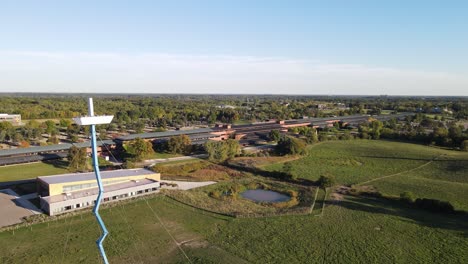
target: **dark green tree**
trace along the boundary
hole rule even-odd
[[[87,161],[87,155],[86,148],[79,148],[75,146],[72,146],[69,150],[67,157],[67,159],[69,163],[68,170],[72,172],[76,172],[81,171],[79,172],[89,171],[90,169],[90,165]]]
[[[126,145],[124,145],[124,148],[127,153],[131,156],[133,160],[137,161],[141,161],[155,153],[154,152],[151,141],[150,143],[141,138],[135,138],[137,139],[131,141]]]
[[[334,176],[332,175],[321,175],[318,181],[319,186],[325,189],[333,186],[336,184],[336,180]]]
[[[171,137],[167,143],[167,146],[168,152],[175,154],[190,154],[192,150],[192,143],[190,137],[186,135],[177,135],[179,136],[175,136]]]

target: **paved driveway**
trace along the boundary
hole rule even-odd
[[[27,216],[34,215],[33,211],[23,207],[18,201],[19,199],[18,197],[10,194],[4,190],[0,190],[0,227],[8,226],[22,222],[22,218]]]

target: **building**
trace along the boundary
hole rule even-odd
[[[14,125],[20,125],[21,123],[21,115],[17,114],[9,115],[11,114],[0,113],[0,122],[9,122],[13,124]]]
[[[48,176],[37,177],[37,187],[40,200],[41,209],[50,215],[54,215],[92,206],[95,204],[98,192],[97,182],[93,171],[88,173],[76,173]],[[102,171],[101,176],[104,187],[103,202],[119,200],[155,192],[159,190],[160,186],[160,174],[146,169],[128,169],[124,170]]]

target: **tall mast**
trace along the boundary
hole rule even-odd
[[[95,124],[106,124],[110,123],[114,116],[94,116],[93,98],[88,98],[88,116],[82,117],[73,118],[76,123],[80,125],[90,125],[92,152],[93,165],[98,186],[99,190],[95,205],[93,209],[93,214],[94,214],[101,229],[102,233],[96,242],[101,256],[105,264],[109,263],[103,246],[103,242],[106,237],[109,233],[99,213],[99,209],[104,191],[100,173],[99,168],[97,151]]]

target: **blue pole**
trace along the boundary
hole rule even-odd
[[[105,264],[109,263],[103,246],[103,242],[107,235],[108,235],[108,231],[99,213],[99,209],[101,202],[102,196],[104,191],[99,169],[97,154],[97,149],[96,138],[95,125],[91,125],[91,129],[92,151],[93,165],[98,185],[99,191],[95,205],[93,209],[93,212],[97,220],[102,231],[102,234],[96,242],[101,256]]]

